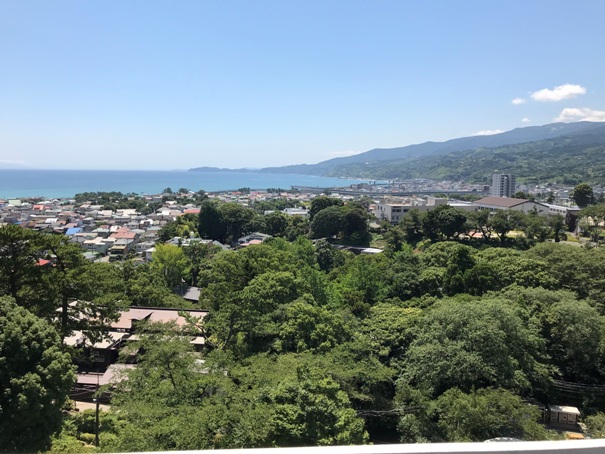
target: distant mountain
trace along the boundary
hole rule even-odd
[[[490,148],[542,140],[580,133],[586,133],[603,125],[603,123],[591,122],[577,122],[575,123],[558,123],[514,129],[503,133],[485,136],[473,136],[454,139],[443,142],[431,142],[395,148],[383,149],[379,148],[355,155],[346,157],[335,158],[312,165],[307,164],[265,168],[260,171],[271,173],[295,173],[338,176],[367,176],[350,173],[345,169],[358,167],[348,164],[371,163],[399,160],[405,160],[446,154],[454,152],[482,148]]]
[[[210,167],[205,166],[201,167],[198,167],[190,169],[189,168],[190,171],[201,172],[235,172],[239,173],[252,172],[257,172],[260,170],[245,169],[247,168],[235,169],[224,168]]]
[[[418,177],[481,182],[495,171],[508,171],[527,179],[538,169],[543,169],[542,178],[548,180],[574,173],[573,179],[582,175],[589,176],[590,162],[583,163],[584,171],[576,169],[583,158],[605,143],[605,122],[576,122],[572,123],[558,123],[520,128],[494,135],[464,137],[441,142],[432,142],[387,149],[374,149],[356,155],[331,159],[315,164],[305,164],[257,169],[224,169],[208,167],[198,167],[190,171],[239,172],[256,172],[286,174],[303,174],[342,177],[346,176],[375,179],[401,179]],[[597,151],[593,165],[605,164],[605,153],[602,159]],[[566,168],[552,162],[553,156],[557,156],[557,163],[565,162]],[[526,172],[518,167],[532,163]],[[557,173],[547,172],[546,168],[557,169]],[[601,177],[594,174],[589,178],[593,181]]]
[[[529,142],[493,147],[485,147],[411,159],[397,159],[389,161],[379,161],[343,164],[335,168],[333,172],[375,179],[396,179],[427,178],[439,180],[464,181],[475,183],[491,184],[491,174],[495,172],[512,173],[517,176],[518,181],[533,184],[555,182],[572,185],[582,182],[601,185],[605,185],[605,123],[599,123],[596,127],[553,138]]]

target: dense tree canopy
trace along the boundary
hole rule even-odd
[[[0,228],[0,293],[14,299],[17,306],[54,325],[61,338],[75,329],[90,332],[93,339],[101,339],[106,322],[116,316],[119,306],[199,307],[209,314],[181,328],[149,325],[135,346],[137,367],[116,389],[106,428],[102,428],[101,449],[125,451],[350,444],[371,441],[479,441],[499,435],[538,440],[553,436],[534,421],[535,409],[528,401],[578,405],[598,423],[598,411],[605,411],[605,398],[598,392],[605,384],[605,249],[557,243],[561,219],[511,212],[464,213],[446,205],[426,214],[411,209],[397,226],[369,226],[365,208],[357,202],[342,203],[318,196],[312,221],[275,212],[266,215],[238,205],[203,202],[197,227],[202,236],[229,242],[250,231],[270,232],[276,236],[259,244],[227,250],[192,237],[182,244],[158,244],[151,264],[86,262],[78,249],[60,235],[47,236],[12,226]],[[334,243],[365,244],[370,240],[387,245],[383,254],[355,254]],[[173,289],[198,284],[200,291],[199,303],[186,303]],[[66,434],[82,435],[75,428],[89,423],[68,416],[61,440],[67,443]],[[167,236],[175,226],[191,226],[191,219],[167,227]],[[204,339],[194,350],[190,342],[193,336]],[[598,204],[585,211],[599,217]],[[573,386],[573,394],[560,392]]]
[[[49,447],[51,435],[60,430],[62,417],[61,409],[67,398],[68,393],[75,380],[75,376],[70,356],[62,351],[60,337],[53,327],[25,309],[16,305],[10,298],[0,296],[0,390],[0,452],[34,452]]]

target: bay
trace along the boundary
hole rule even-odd
[[[255,189],[280,188],[289,189],[293,186],[324,187],[339,187],[361,182],[365,180],[344,179],[294,174],[269,174],[253,172],[201,172],[179,171],[83,170],[46,170],[0,169],[0,197],[5,198],[32,197],[46,197],[67,198],[83,192],[110,191],[118,191],[124,193],[149,194],[158,194],[168,187],[175,191],[181,188],[185,188],[195,191],[203,189],[207,192],[234,190],[244,187]]]

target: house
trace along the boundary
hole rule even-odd
[[[273,237],[271,235],[265,234],[258,232],[256,232],[242,237],[237,240],[239,246],[244,247],[255,244],[259,244],[268,239]]]
[[[96,237],[91,239],[85,240],[82,244],[82,246],[86,251],[100,254],[105,255],[109,249],[110,245],[104,238],[100,237]]]
[[[159,323],[167,323],[172,322],[183,329],[189,321],[182,315],[186,313],[195,318],[204,318],[208,311],[181,309],[157,308],[141,307],[131,307],[121,312],[118,320],[110,323],[107,334],[102,340],[92,343],[82,331],[76,331],[64,341],[66,345],[82,349],[87,353],[84,360],[80,362],[80,366],[86,369],[100,371],[106,369],[118,360],[119,350],[125,346],[127,341],[137,340],[136,330],[140,325],[148,322]],[[198,333],[192,328],[191,344],[195,346],[203,345],[203,339],[199,339]]]
[[[128,246],[123,244],[119,245],[117,244],[109,248],[108,253],[109,257],[109,261],[111,262],[119,260],[122,260],[127,256],[128,252]]]
[[[550,424],[558,424],[574,426],[579,422],[580,411],[576,407],[566,406],[553,405],[548,405],[549,420]]]

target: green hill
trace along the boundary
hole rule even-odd
[[[428,178],[440,180],[466,181],[476,183],[489,183],[491,174],[495,172],[514,173],[519,180],[527,183],[554,182],[573,185],[582,182],[597,184],[605,184],[605,125],[589,132],[519,144],[454,152],[439,156],[360,163],[351,163],[335,166],[328,175],[348,175],[376,179],[391,179]]]

